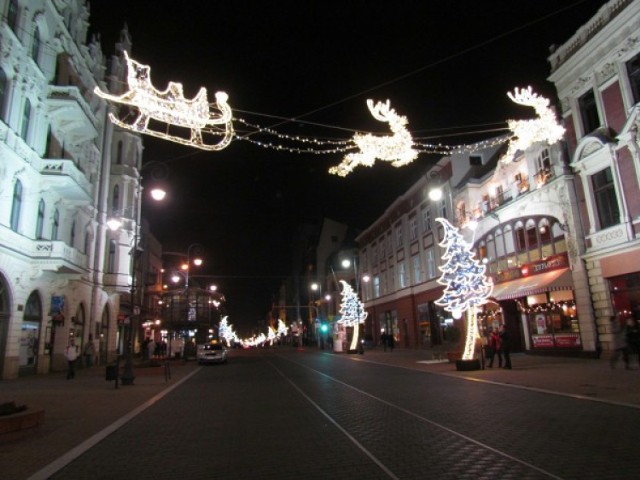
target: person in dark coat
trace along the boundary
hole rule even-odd
[[[640,366],[640,327],[636,318],[628,318],[626,327],[625,331],[626,335],[626,341],[629,353],[629,360],[633,356]]]
[[[504,357],[504,369],[512,369],[511,361],[510,357],[511,341],[511,335],[507,328],[505,324],[501,324],[499,331],[500,343],[500,348]]]
[[[502,367],[503,360],[501,346],[500,337],[499,332],[495,329],[493,329],[489,336],[488,344],[489,352],[489,360],[488,367],[492,369],[494,359],[497,355],[498,359],[498,366]]]

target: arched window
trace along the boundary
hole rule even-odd
[[[19,227],[22,202],[23,189],[22,184],[18,179],[14,186],[11,214],[10,222],[11,228],[13,231],[17,232]]]
[[[53,218],[51,236],[51,240],[53,241],[57,241],[58,239],[59,227],[59,212],[57,209],[54,211]]]
[[[38,241],[43,238],[44,219],[45,213],[45,203],[43,199],[41,199],[38,206],[37,217],[35,237]]]
[[[123,156],[123,145],[122,141],[119,141],[117,145],[117,151],[116,164],[118,164],[118,165],[122,164]]]
[[[108,262],[107,267],[107,273],[114,273],[115,271],[115,265],[116,245],[116,241],[112,238],[109,243],[109,248],[107,262]]]
[[[10,0],[9,5],[7,16],[7,23],[17,36],[18,29],[17,31],[18,23],[18,0]]]
[[[553,247],[551,227],[548,218],[544,218],[539,221],[538,226],[539,233],[540,237],[540,244],[542,251],[542,256],[545,257],[549,256],[553,254]]]
[[[6,74],[4,70],[0,68],[0,117],[2,120],[6,120],[5,115],[5,106],[6,100],[8,96],[8,80]]]
[[[26,98],[23,110],[23,116],[21,126],[20,134],[22,139],[26,141],[29,130],[30,123],[31,117],[31,111],[32,109],[30,100]]]
[[[538,238],[538,229],[536,223],[533,219],[529,219],[526,223],[525,229],[526,229],[527,242],[527,246],[529,253],[529,257],[530,261],[535,261],[540,259],[539,243]]]
[[[112,202],[112,215],[116,215],[118,211],[119,203],[119,186],[115,185],[113,189]]]
[[[33,60],[34,60],[37,65],[40,53],[41,42],[39,30],[36,26],[35,31],[34,29],[33,40],[31,48],[31,56]]]

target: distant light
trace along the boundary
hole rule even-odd
[[[209,288],[209,290],[213,292],[217,290],[217,285],[210,285]]]
[[[371,277],[368,275],[364,275],[362,278],[363,282],[367,283],[368,282],[370,281]]]
[[[203,262],[202,258],[197,258],[195,259],[194,260],[194,265],[199,266],[201,266]]]
[[[350,260],[346,259],[345,259],[343,260],[342,260],[341,264],[343,268],[348,268],[352,265],[351,264]]]

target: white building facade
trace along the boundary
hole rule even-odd
[[[82,0],[0,0],[0,47],[2,58],[0,69],[0,378],[7,379],[30,373],[45,373],[66,368],[63,352],[72,337],[81,348],[90,336],[96,341],[98,362],[112,361],[121,345],[122,336],[118,321],[120,294],[128,292],[131,284],[130,252],[139,214],[139,170],[142,153],[140,136],[116,132],[107,117],[110,107],[94,93],[95,86],[116,91],[122,88],[123,71],[122,50],[131,48],[128,33],[123,31],[108,73],[99,40],[86,41],[89,22],[88,3]],[[130,218],[124,229],[113,234],[105,224],[111,213]]]
[[[607,3],[564,44],[556,48],[550,56],[551,72],[549,79],[555,84],[560,101],[571,164],[576,174],[580,211],[584,226],[586,249],[582,257],[588,273],[592,303],[602,350],[607,354],[613,349],[612,327],[616,321],[622,327],[630,320],[640,320],[640,140],[638,135],[640,100],[640,0],[612,0]]]

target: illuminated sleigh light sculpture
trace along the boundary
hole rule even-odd
[[[417,158],[418,152],[413,149],[413,140],[410,133],[406,127],[408,123],[407,118],[399,115],[390,106],[390,101],[379,102],[374,105],[373,100],[369,99],[367,103],[369,109],[374,118],[379,121],[388,123],[393,135],[381,136],[370,134],[355,134],[352,140],[361,151],[347,154],[339,165],[330,168],[329,173],[344,177],[350,173],[357,165],[372,166],[376,159],[389,162],[395,167],[400,167],[410,163]]]
[[[138,116],[132,123],[128,123],[110,114],[110,120],[116,125],[122,128],[205,150],[216,151],[224,149],[232,140],[234,133],[232,122],[232,111],[227,102],[229,96],[224,92],[215,92],[216,103],[209,105],[206,88],[202,87],[194,98],[190,100],[184,97],[182,84],[170,81],[165,91],[159,91],[151,84],[150,67],[139,63],[129,57],[125,50],[124,53],[128,70],[127,79],[129,90],[121,95],[113,95],[103,92],[97,86],[93,91],[100,97],[118,104],[135,107],[138,111]],[[189,138],[169,133],[169,126],[181,127],[190,130]],[[165,132],[148,127],[151,119],[168,125]],[[216,143],[206,143],[203,138],[203,133],[210,134],[216,138]]]

